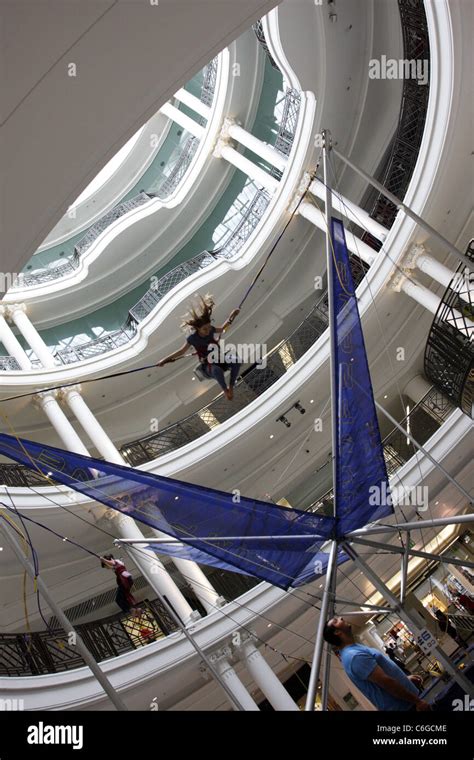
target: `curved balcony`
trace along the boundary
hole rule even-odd
[[[234,214],[232,222],[232,230],[216,252],[201,252],[189,260],[177,266],[157,281],[152,277],[152,285],[130,310],[124,323],[120,328],[95,339],[57,350],[54,354],[60,364],[67,365],[105,354],[130,342],[139,333],[139,323],[157,306],[164,296],[184,282],[194,273],[201,271],[211,264],[220,261],[234,262],[244,246],[258,227],[271,200],[271,195],[266,191],[257,189],[255,183],[249,182],[248,188],[255,188],[253,199],[246,199],[245,205],[236,202],[235,207],[241,219],[236,223]],[[293,142],[296,132],[301,101],[300,94],[292,90],[287,90],[282,109],[282,119],[279,124],[276,136],[276,148],[287,156]],[[0,369],[15,369],[15,363],[10,361],[10,357],[0,357]],[[180,166],[176,166],[176,175],[168,179],[177,182]],[[32,358],[33,368],[41,367],[40,362]],[[84,243],[88,246],[92,243],[87,238]],[[146,197],[139,200],[146,203]]]
[[[470,417],[474,417],[474,290],[472,282],[472,270],[461,264],[442,296],[440,305],[433,321],[427,341],[424,360],[425,374],[451,401]],[[474,263],[474,240],[471,240],[465,255]]]
[[[72,255],[65,260],[53,262],[46,268],[38,269],[32,272],[24,271],[18,275],[9,292],[50,282],[66,276],[79,268],[82,257],[85,253],[108,227],[131,211],[139,207],[154,197],[164,201],[175,192],[181,182],[185,177],[190,167],[200,142],[199,138],[189,135],[172,155],[168,165],[166,175],[152,192],[142,191],[130,198],[117,204],[90,227],[76,243]],[[202,85],[200,91],[200,100],[206,105],[211,106],[215,95],[219,58],[215,57],[206,67]],[[152,162],[157,164],[161,161],[159,150]],[[208,121],[201,117],[196,121],[204,126]]]
[[[139,618],[119,613],[84,623],[75,624],[75,628],[98,663],[141,648],[159,640],[177,631],[178,626],[158,599],[145,599],[140,601],[140,607],[145,613]],[[84,667],[85,663],[75,647],[69,643],[68,636],[62,628],[58,627],[58,621],[54,619],[49,624],[48,630],[22,633],[0,633],[0,677],[14,677],[43,675],[49,673],[59,673]],[[221,571],[212,575],[212,581],[215,588],[229,603],[259,583],[257,579],[242,575]],[[64,610],[72,622],[74,619],[74,610]],[[115,589],[105,595],[114,597]],[[193,598],[193,605],[197,606],[197,600]],[[134,582],[135,589],[140,584]]]

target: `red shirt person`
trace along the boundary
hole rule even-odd
[[[128,572],[125,565],[121,560],[115,559],[111,553],[100,558],[102,567],[106,567],[113,570],[116,576],[117,590],[115,600],[118,605],[123,612],[128,613],[133,609],[137,609],[137,611],[142,612],[136,607],[137,603],[131,591],[133,584],[133,579],[129,571]]]

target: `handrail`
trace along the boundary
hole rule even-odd
[[[145,611],[141,617],[120,613],[85,623],[75,625],[76,631],[80,634],[97,663],[137,649],[165,637],[178,629],[176,622],[172,619],[158,599],[140,601],[138,606]],[[76,647],[70,643],[68,635],[60,627],[44,631],[0,634],[0,677],[12,677],[33,676],[68,671],[83,667],[84,663]],[[260,582],[256,579],[223,570],[212,574],[212,582],[217,592],[230,602]],[[199,606],[194,597],[190,601],[195,606]]]
[[[472,285],[472,270],[461,263],[441,298],[440,304],[433,320],[427,340],[424,359],[424,368],[426,376],[457,406],[469,417],[473,417],[474,393],[474,289]],[[470,240],[466,250],[466,257],[474,263],[474,240]]]

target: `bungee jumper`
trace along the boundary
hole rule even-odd
[[[100,558],[102,568],[108,568],[114,571],[116,576],[117,586],[115,601],[122,611],[126,613],[131,613],[137,617],[141,616],[143,611],[138,605],[131,591],[133,584],[133,579],[131,574],[126,568],[125,564],[120,560],[114,558],[113,554],[108,554]]]
[[[222,346],[217,338],[229,327],[240,312],[240,307],[233,310],[222,326],[213,326],[211,322],[213,308],[215,304],[211,295],[204,296],[200,296],[200,302],[198,306],[191,305],[188,312],[183,318],[182,329],[192,328],[192,332],[187,336],[186,343],[179,349],[158,362],[157,366],[161,367],[184,356],[191,347],[195,348],[200,362],[198,369],[205,378],[212,378],[219,384],[228,400],[233,400],[233,388],[240,371],[241,366],[236,357],[225,353],[222,356]],[[229,386],[227,384],[224,373],[230,370]]]

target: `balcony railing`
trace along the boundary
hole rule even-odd
[[[137,332],[137,326],[157,305],[165,295],[195,272],[205,268],[220,258],[230,259],[237,253],[256,228],[271,198],[265,190],[257,191],[253,199],[245,208],[238,226],[221,248],[215,252],[202,252],[188,261],[178,265],[152,285],[144,295],[129,311],[126,323],[118,330],[91,341],[75,346],[71,346],[57,351],[55,355],[65,365],[103,354],[129,342]]]
[[[403,80],[402,100],[397,128],[386,157],[376,176],[380,183],[398,198],[403,199],[406,193],[417,161],[424,130],[430,89],[429,82],[421,86],[416,79],[408,78]],[[403,40],[404,60],[419,61],[429,67],[430,59],[429,34],[423,0],[398,0]],[[376,189],[370,187],[361,202],[361,207],[368,211],[371,217],[387,228],[391,227],[397,214],[397,207]],[[379,249],[382,243],[365,231],[361,239]]]
[[[471,270],[462,263],[458,268],[452,280],[443,294],[439,308],[432,323],[426,346],[424,362],[425,374],[446,396],[468,416],[473,417],[474,387],[474,285],[473,280],[474,258],[474,240],[471,240],[465,254],[473,264]]]
[[[8,356],[2,356],[0,359],[0,371],[17,370],[21,369],[20,365],[14,357]]]
[[[162,638],[178,629],[175,622],[158,600],[138,602],[140,607],[145,613],[139,617],[120,613],[90,622],[75,625],[75,630],[79,633],[96,661],[100,662],[140,648]],[[23,633],[0,634],[0,677],[33,676],[68,671],[79,668],[85,664],[76,647],[69,642],[69,636],[60,628],[51,628],[46,631]],[[218,594],[230,602],[259,583],[257,579],[224,571],[220,571],[212,574],[212,583]]]
[[[273,68],[274,68],[278,71],[281,71],[271,54],[268,47],[263,29],[263,26],[261,20],[259,20],[253,25],[253,29],[258,40],[270,62]]]

